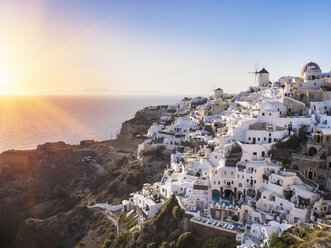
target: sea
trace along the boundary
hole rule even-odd
[[[0,95],[0,152],[13,149],[17,150],[34,149],[39,144],[43,144],[47,142],[52,142],[63,141],[69,144],[79,144],[80,140],[92,139],[98,141],[114,139],[119,131],[123,122],[133,117],[137,111],[147,106],[170,104],[174,104],[182,99],[182,96],[91,96],[81,95],[69,96],[65,95],[47,96],[10,96]]]

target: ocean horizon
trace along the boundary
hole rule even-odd
[[[78,144],[82,140],[92,139],[98,141],[114,139],[119,131],[123,122],[134,117],[135,113],[142,108],[152,105],[174,104],[182,99],[184,96],[125,96],[103,95],[52,95],[32,96],[28,95],[16,96],[10,96],[2,95],[0,98],[0,152],[13,149],[18,150],[35,149],[39,144],[43,144],[47,142],[53,142],[62,141],[69,144]]]

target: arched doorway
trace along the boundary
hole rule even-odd
[[[315,155],[317,153],[317,149],[314,147],[310,147],[308,150],[308,155],[311,156]]]
[[[223,191],[223,195],[222,198],[229,199],[231,199],[233,196],[233,191],[230,189],[226,189]]]

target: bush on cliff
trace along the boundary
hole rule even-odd
[[[299,148],[301,143],[306,141],[307,139],[306,134],[307,130],[307,126],[303,125],[304,126],[301,126],[297,134],[295,134],[291,135],[287,141],[278,141],[276,145],[276,148],[281,149],[291,149],[295,150]]]
[[[115,247],[122,247],[120,248],[128,247],[128,242],[130,241],[131,237],[132,236],[128,233],[123,233],[122,235],[118,236],[115,242]]]
[[[172,211],[172,215],[175,220],[181,220],[183,215],[183,213],[181,209],[179,208],[181,207],[176,206],[174,207],[173,207]]]
[[[191,232],[186,232],[182,234],[181,234],[177,241],[176,246],[176,248],[183,248],[190,247],[194,247],[195,243],[195,238],[192,234]]]
[[[54,189],[54,193],[56,197],[56,198],[61,199],[63,199],[67,197],[67,194],[65,189],[59,185],[57,185]]]
[[[142,228],[136,243],[136,247],[145,247],[152,242],[156,243],[157,247],[161,245],[162,243],[166,241],[170,243],[173,241],[176,242],[177,238],[180,236],[181,232],[178,228],[183,217],[183,213],[178,204],[176,197],[173,195],[163,206],[158,214],[151,219],[147,221]]]

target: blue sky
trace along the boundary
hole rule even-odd
[[[169,1],[120,1],[58,0],[54,1],[40,0],[24,1],[5,1],[0,3],[0,13],[13,13],[0,19],[0,27],[9,23],[28,23],[35,27],[31,40],[31,46],[39,45],[23,58],[29,58],[21,67],[27,66],[32,73],[18,73],[17,80],[18,88],[31,89],[37,91],[77,91],[89,88],[104,89],[115,94],[209,94],[214,87],[221,87],[230,92],[247,89],[249,85],[254,83],[254,77],[247,72],[254,71],[256,64],[269,70],[271,79],[275,80],[284,75],[299,75],[304,64],[310,61],[318,63],[323,71],[331,71],[331,31],[331,1]],[[30,50],[27,44],[23,46],[11,47],[12,51]],[[14,55],[10,66],[15,67],[15,61],[21,61],[18,55]],[[6,61],[0,61],[0,65],[6,66]],[[3,30],[0,35],[7,35]]]

